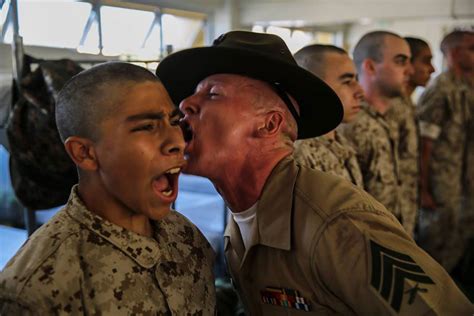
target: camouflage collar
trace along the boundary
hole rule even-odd
[[[367,103],[363,103],[361,112],[364,112],[371,117],[381,125],[382,125],[382,127],[386,129],[389,134],[390,130],[390,129],[384,115],[378,112],[371,106]]]
[[[336,130],[335,133],[335,139],[330,139],[326,137],[319,137],[324,145],[331,151],[333,152],[336,157],[342,161],[346,161],[356,154],[355,150],[350,146],[347,140],[342,134],[342,133]]]
[[[446,71],[439,76],[441,77],[445,77],[451,82],[454,87],[468,89],[472,87],[472,83],[468,80],[468,78],[460,76],[458,76],[452,71],[448,70]]]
[[[371,116],[375,118],[383,118],[383,115],[374,109],[369,103],[365,102],[363,102],[361,108],[362,106],[362,111],[364,111]]]
[[[160,260],[169,260],[171,255],[168,250],[167,242],[163,240],[163,236],[162,228],[155,222],[153,222],[155,239],[140,235],[112,223],[95,214],[91,213],[85,206],[77,193],[77,184],[72,189],[70,197],[67,204],[67,213],[73,218],[80,223],[82,227],[91,231],[98,235],[96,242],[99,244],[104,242],[104,240],[112,244],[141,266],[148,269],[152,267]]]

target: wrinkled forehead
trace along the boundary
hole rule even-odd
[[[221,74],[217,74],[211,75],[207,77],[200,81],[196,88],[196,91],[213,86],[219,86],[224,87],[230,90],[237,90],[249,88],[263,89],[272,91],[271,85],[264,81],[246,76],[235,74],[230,74],[225,73]]]

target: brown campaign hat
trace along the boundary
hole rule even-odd
[[[174,102],[178,104],[185,98],[193,94],[198,83],[210,75],[224,73],[243,75],[267,82],[291,95],[297,102],[300,108],[300,116],[296,118],[298,125],[298,139],[309,138],[322,135],[336,128],[342,120],[343,114],[343,107],[335,92],[323,81],[308,71],[298,66],[291,53],[283,40],[276,35],[241,31],[232,31],[222,35],[214,41],[213,46],[187,49],[171,54],[159,63],[156,73],[168,91]],[[292,107],[289,101],[282,97],[288,107]],[[294,109],[290,108],[291,113],[296,116]]]

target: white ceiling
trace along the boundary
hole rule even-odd
[[[256,23],[264,24],[276,24],[288,26],[324,26],[358,22],[366,20],[425,19],[435,18],[474,19],[474,0],[133,0],[104,0],[104,2],[113,2],[137,4],[201,12],[208,14],[221,14],[228,11],[221,9],[225,7],[231,7],[238,11],[232,14],[238,18],[237,24],[246,28]],[[95,0],[85,0],[91,2]]]
[[[280,21],[281,24],[315,26],[357,22],[369,19],[375,20],[380,19],[420,19],[449,17],[454,18],[474,18],[474,0],[275,0],[271,1],[267,0],[241,0],[240,13],[242,25],[251,25],[257,22],[264,24],[270,22]]]

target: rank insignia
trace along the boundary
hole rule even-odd
[[[413,304],[418,293],[424,293],[429,292],[427,288],[420,287],[421,284],[434,284],[434,282],[414,260],[410,256],[384,247],[371,240],[370,241],[370,246],[372,262],[371,284],[375,289],[390,305],[396,312],[400,311],[404,297],[407,297],[405,301],[410,305]],[[405,285],[405,280],[410,280],[417,284],[410,289],[404,289]]]
[[[304,298],[300,295],[298,291],[290,289],[284,288],[266,287],[265,290],[260,290],[262,302],[268,304],[290,308],[294,308],[298,310],[307,311],[311,310],[310,304],[308,304]]]

